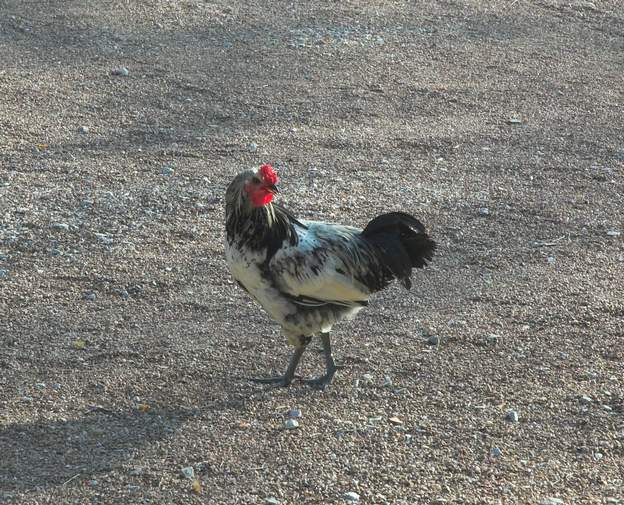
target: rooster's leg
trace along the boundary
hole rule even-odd
[[[302,382],[315,387],[324,388],[331,383],[332,380],[335,373],[340,367],[336,365],[333,359],[330,338],[330,333],[321,333],[320,336],[323,347],[323,351],[325,359],[326,369],[326,374],[318,378],[305,380]]]
[[[296,369],[310,339],[309,337],[300,337],[301,345],[296,346],[288,365],[287,369],[284,375],[266,378],[256,378],[250,379],[254,382],[266,384],[273,384],[286,387],[291,383],[295,375]]]

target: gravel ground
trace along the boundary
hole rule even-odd
[[[0,441],[0,502],[20,504],[235,504],[535,504],[624,504],[624,57],[624,11],[620,0],[454,0],[414,2],[259,2],[179,0],[2,0],[0,22]],[[281,390],[250,383],[246,378],[284,367],[289,351],[277,328],[229,278],[223,257],[223,198],[225,186],[238,171],[271,160],[282,175],[281,199],[301,216],[361,225],[378,213],[401,208],[423,219],[440,246],[432,267],[416,274],[410,294],[393,285],[353,322],[335,328],[335,356],[346,365],[326,393],[297,384]],[[321,369],[321,355],[308,351],[302,372],[312,375]],[[296,423],[286,424],[291,408],[301,411]]]

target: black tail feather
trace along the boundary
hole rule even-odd
[[[391,272],[392,276],[400,280],[408,290],[411,286],[411,268],[423,268],[432,259],[436,244],[427,234],[424,225],[411,215],[401,212],[394,212],[378,216],[369,222],[361,234],[378,248],[383,265]]]

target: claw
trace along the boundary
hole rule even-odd
[[[286,387],[290,385],[292,378],[287,377],[285,374],[281,376],[277,376],[264,378],[250,378],[249,380],[252,382],[262,384],[269,384],[274,385],[278,387]]]
[[[312,379],[304,379],[300,381],[305,384],[316,389],[323,391],[327,389],[333,378],[333,373],[331,374],[326,374],[320,377]]]

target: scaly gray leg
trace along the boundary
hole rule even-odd
[[[320,388],[321,389],[325,389],[332,381],[334,375],[337,370],[342,367],[336,365],[333,359],[331,348],[330,335],[329,333],[321,333],[320,336],[322,344],[326,367],[326,372],[323,376],[313,379],[302,380],[303,382],[311,386]]]
[[[255,378],[249,379],[253,382],[265,384],[272,384],[285,387],[290,385],[295,375],[295,371],[306,348],[311,338],[309,337],[300,337],[301,345],[296,347],[292,355],[285,373],[284,375],[266,378]]]

